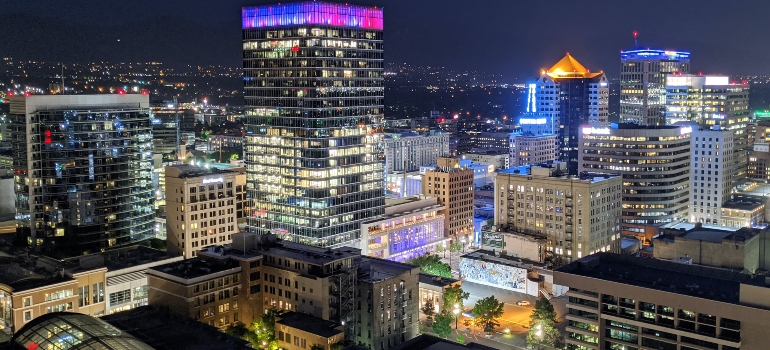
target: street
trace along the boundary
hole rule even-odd
[[[473,342],[499,349],[527,349],[526,336],[529,326],[529,319],[534,308],[537,297],[513,291],[467,281],[462,281],[462,289],[470,294],[469,299],[464,302],[464,311],[470,311],[478,300],[492,295],[504,304],[504,315],[498,321],[500,325],[497,330],[490,337],[485,336],[482,330],[473,326],[465,326],[466,316],[460,315],[457,324],[459,329],[453,331],[448,339],[455,340],[459,332],[465,338],[466,342]],[[558,318],[560,331],[563,333],[566,327],[566,296],[551,299]],[[454,278],[459,278],[459,258],[470,250],[465,252],[461,252],[438,254],[442,257],[441,261],[450,265]],[[519,306],[515,304],[519,301],[528,301],[530,306]],[[426,331],[430,331],[430,327],[426,327]],[[424,322],[424,316],[420,317]]]

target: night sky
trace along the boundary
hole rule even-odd
[[[591,70],[603,70],[611,76],[618,76],[619,50],[633,48],[633,30],[639,31],[639,46],[692,51],[692,72],[732,74],[770,74],[770,28],[766,19],[770,11],[770,1],[689,0],[683,1],[550,1],[498,0],[494,1],[426,0],[359,0],[356,4],[384,6],[385,10],[385,55],[387,63],[407,62],[418,65],[444,66],[460,70],[480,70],[505,75],[514,81],[536,76],[541,68],[547,68],[569,52]],[[266,4],[274,1],[213,0],[107,0],[29,0],[25,1],[3,1],[0,12],[0,55],[32,60],[58,61],[133,60],[159,60],[172,65],[189,64],[220,64],[240,67],[240,6]]]

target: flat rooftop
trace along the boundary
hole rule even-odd
[[[764,276],[760,276],[754,279],[749,275],[722,269],[718,269],[697,265],[686,265],[664,260],[640,258],[631,256],[606,253],[599,253],[585,257],[556,270],[559,272],[645,288],[735,304],[739,303],[740,284],[746,284],[764,286]]]
[[[212,262],[198,258],[192,258],[185,260],[151,267],[150,270],[161,272],[177,277],[185,279],[192,279],[227,270],[239,267],[239,265],[232,261],[228,260],[221,264]]]
[[[344,332],[336,327],[341,327],[334,322],[318,318],[310,315],[297,312],[287,312],[277,317],[276,324],[280,324],[326,338],[329,338]]]
[[[263,246],[259,249],[251,250],[263,255],[278,256],[307,262],[312,264],[319,265],[327,264],[335,261],[360,256],[361,250],[356,248],[348,247],[342,247],[333,249],[307,245],[293,242],[282,241],[268,246]]]
[[[232,170],[227,170],[214,167],[209,168],[187,164],[181,164],[179,165],[168,166],[165,168],[174,168],[178,170],[178,176],[174,175],[174,173],[166,170],[166,176],[172,176],[180,178],[187,178],[204,176],[220,174],[233,174],[237,172]]]
[[[725,202],[722,206],[723,209],[730,209],[746,211],[753,211],[765,205],[765,198],[761,197],[746,195],[738,195],[733,197],[734,199],[729,200]]]
[[[495,252],[487,250],[477,250],[477,251],[462,255],[461,258],[491,262],[526,269],[531,267],[535,267],[543,269],[547,268],[546,264],[516,257],[500,254],[500,256],[495,256]]]
[[[747,228],[741,228],[737,229],[719,226],[710,226],[704,225],[700,226],[690,225],[678,225],[678,229],[666,228],[661,235],[655,238],[663,241],[672,242],[677,238],[710,242],[716,243],[720,243],[724,241],[738,241],[742,242],[758,234],[759,229]]]
[[[423,273],[419,273],[419,283],[437,286],[442,288],[456,283],[461,280],[430,275]]]
[[[211,349],[234,350],[244,350],[252,348],[251,343],[241,339],[227,335],[214,327],[186,317],[173,314],[165,310],[148,306],[142,306],[137,308],[103,316],[100,319],[130,334],[155,349],[162,350],[204,350]]]
[[[392,278],[408,272],[419,267],[416,266],[382,259],[369,257],[362,257],[355,262],[358,267],[358,280],[369,282],[376,282]]]

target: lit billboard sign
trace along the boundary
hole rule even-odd
[[[222,177],[217,177],[219,178],[207,178],[202,180],[203,184],[218,183],[224,182]]]
[[[599,135],[609,135],[610,133],[610,129],[608,128],[585,127],[584,127],[582,129],[582,133],[586,135],[598,134]]]
[[[519,123],[522,125],[542,125],[547,123],[547,119],[545,118],[521,118]]]
[[[682,135],[692,133],[693,129],[692,126],[684,126],[680,128],[680,135]]]

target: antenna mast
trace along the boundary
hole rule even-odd
[[[62,61],[61,63],[61,67],[62,71],[61,76],[61,94],[65,94],[64,75],[64,65]]]
[[[634,31],[633,33],[634,41],[634,47],[637,48],[638,46],[638,41],[637,39],[638,35],[638,31]]]

